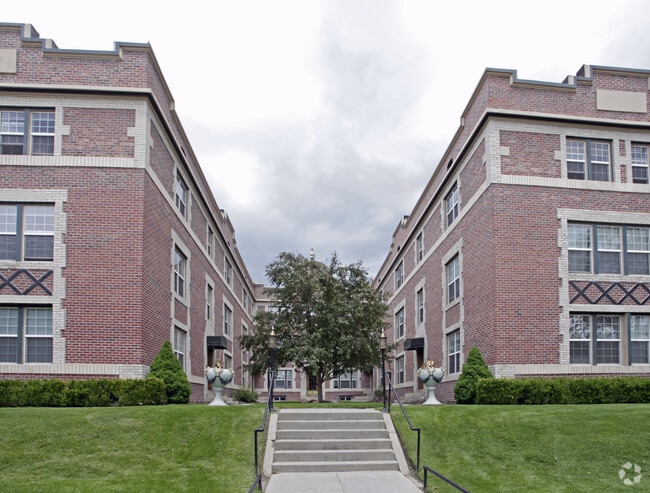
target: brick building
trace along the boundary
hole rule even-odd
[[[194,402],[206,399],[204,367],[218,359],[238,369],[235,384],[247,383],[236,338],[251,328],[254,304],[262,287],[253,283],[237,249],[233,225],[214,199],[174,108],[174,101],[149,44],[117,43],[112,51],[62,50],[27,24],[0,24],[0,378],[125,378],[146,376],[151,362],[165,340],[171,342],[188,375]]]
[[[442,401],[453,399],[453,389],[469,349],[477,346],[496,377],[519,377],[541,375],[650,375],[650,186],[648,182],[648,153],[650,145],[649,71],[583,65],[579,72],[558,84],[518,79],[516,71],[486,69],[467,106],[458,130],[410,215],[404,217],[394,232],[391,248],[375,279],[375,287],[389,293],[393,329],[388,339],[399,344],[394,354],[393,379],[402,394],[418,393],[417,369],[426,360],[434,359],[448,371],[437,393]]]

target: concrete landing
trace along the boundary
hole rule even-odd
[[[395,493],[421,493],[422,489],[412,480],[398,471],[356,471],[352,472],[324,472],[302,473],[280,473],[272,475],[265,490],[265,493]]]

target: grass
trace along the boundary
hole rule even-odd
[[[225,493],[246,492],[254,480],[253,430],[261,424],[263,404],[214,408],[200,405],[97,408],[0,408],[0,419],[4,425],[0,450],[0,491],[25,492],[198,492]],[[650,491],[650,405],[561,406],[407,406],[413,425],[422,428],[421,461],[474,493],[507,492],[581,493]],[[415,460],[416,436],[409,429],[398,406],[393,406],[391,414],[409,455]],[[640,483],[628,487],[619,479],[618,472],[627,461],[641,466],[643,475]],[[310,404],[276,403],[276,409],[299,407],[382,407],[376,403]],[[430,474],[428,492],[454,492],[452,488]],[[262,452],[265,437],[260,435]]]
[[[541,406],[408,406],[407,411],[414,427],[421,427],[421,465],[425,464],[472,492],[587,493],[624,491],[629,493],[650,491],[650,405],[548,405]],[[399,408],[392,406],[393,421],[414,462],[416,457],[416,434],[410,430]],[[640,483],[628,486],[621,481],[618,470],[628,461],[641,467],[643,475]],[[429,473],[427,491],[452,492],[456,490]]]
[[[99,408],[36,408],[0,409],[0,417],[3,427],[0,461],[2,472],[0,476],[0,491],[23,492],[139,492],[246,492],[254,480],[254,429],[262,423],[263,405],[223,407],[218,408],[198,405],[160,406]],[[261,435],[262,451],[265,438]]]

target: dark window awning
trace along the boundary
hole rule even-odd
[[[223,349],[228,350],[228,339],[224,336],[207,336],[207,349]]]
[[[423,349],[424,347],[424,338],[409,338],[404,340],[404,350],[410,350]]]

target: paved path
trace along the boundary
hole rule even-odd
[[[301,473],[281,473],[272,475],[264,493],[396,493],[421,493],[422,490],[415,481],[405,476],[398,471],[361,471],[359,472],[323,472]]]

